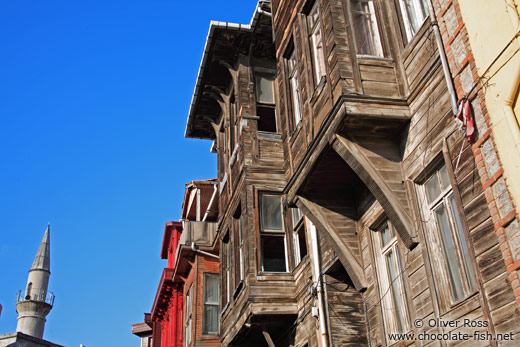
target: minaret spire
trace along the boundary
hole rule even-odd
[[[25,334],[42,339],[47,315],[53,307],[54,295],[47,292],[50,273],[50,227],[49,223],[36,255],[28,276],[27,285],[23,296],[20,290],[17,300],[16,307],[18,314],[17,332],[21,332]]]
[[[31,270],[37,270],[35,269],[45,270],[50,272],[50,223],[49,223],[37,253],[34,260]]]

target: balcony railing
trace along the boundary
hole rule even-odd
[[[16,303],[26,301],[32,301],[43,302],[53,306],[55,297],[53,293],[51,292],[47,292],[47,294],[44,290],[38,291],[34,291],[33,289],[29,295],[26,291],[24,296],[22,296],[22,290],[21,290],[17,292]]]

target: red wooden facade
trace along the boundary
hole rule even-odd
[[[182,231],[182,222],[168,222],[165,226],[164,234],[161,251],[161,259],[167,259],[167,266],[163,271],[152,308],[151,315],[153,332],[152,341],[152,346],[157,347],[178,347],[182,346],[182,309],[183,305],[182,284],[174,280],[175,265],[175,251],[177,248]]]
[[[220,346],[220,339],[218,333],[218,281],[219,265],[218,248],[215,241],[216,231],[216,220],[218,213],[218,196],[216,180],[191,181],[187,184],[182,211],[182,222],[166,222],[161,250],[161,258],[167,260],[167,266],[163,270],[150,314],[145,314],[145,322],[133,325],[132,332],[141,337],[141,347]],[[144,325],[151,327],[151,338],[148,331]]]

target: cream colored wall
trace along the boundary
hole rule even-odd
[[[489,115],[496,145],[504,170],[504,175],[516,207],[517,213],[520,212],[520,104],[518,100],[518,86],[520,82],[520,38],[516,36],[520,29],[519,10],[520,0],[459,0],[461,14],[469,36],[469,41],[480,77],[486,72],[487,87],[484,89],[486,105]],[[514,41],[495,63],[494,61],[511,40]]]

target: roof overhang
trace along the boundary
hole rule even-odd
[[[217,21],[211,21],[203,53],[190,106],[185,133],[185,137],[190,138],[215,139],[215,134],[208,119],[216,123],[219,116],[216,112],[212,114],[204,114],[204,110],[199,110],[199,105],[204,95],[204,89],[207,83],[208,73],[214,61],[224,61],[232,65],[234,64],[233,58],[237,52],[240,45],[225,45],[224,41],[241,42],[250,41],[250,34],[254,32],[258,22],[262,15],[270,16],[270,1],[259,1],[256,7],[252,18],[249,24],[241,24]],[[241,40],[238,36],[246,36],[247,39]]]
[[[172,295],[174,282],[173,281],[174,269],[170,268],[164,268],[161,277],[155,298],[153,304],[151,312],[151,316],[152,320],[156,320],[157,318],[161,318],[166,311],[168,305],[169,299]]]
[[[174,229],[177,229],[178,231],[182,231],[183,225],[182,227],[182,222],[177,222],[171,221],[166,223],[165,224],[165,228],[162,242],[161,253],[161,259],[167,259],[168,254],[168,250],[171,238],[172,233]]]

